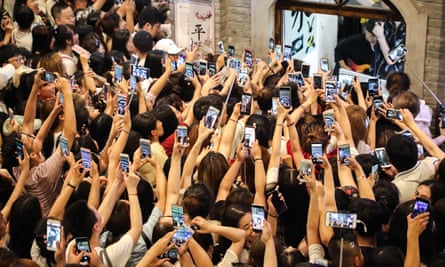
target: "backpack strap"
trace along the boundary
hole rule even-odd
[[[142,237],[145,243],[147,250],[151,248],[150,247],[152,246],[152,244],[150,240],[146,234],[142,231],[142,233],[141,231]]]

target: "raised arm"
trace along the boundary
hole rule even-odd
[[[248,150],[242,145],[244,144],[240,144],[238,147],[235,161],[232,164],[224,176],[219,186],[218,191],[216,198],[216,202],[226,199],[232,188],[232,186],[238,174],[241,167],[247,156]]]
[[[141,234],[142,230],[142,218],[140,206],[138,196],[137,186],[139,182],[140,178],[131,170],[130,174],[124,173],[123,174],[129,200],[130,212],[130,228],[127,233],[129,235],[132,237],[134,244],[136,244]]]
[[[59,92],[63,94],[64,99],[63,108],[64,113],[63,132],[63,136],[68,139],[68,145],[70,150],[77,132],[76,125],[76,117],[72,95],[72,91],[68,80],[62,77],[58,76],[57,80],[55,82],[56,87]],[[60,144],[58,148],[60,154]]]
[[[353,172],[354,172],[356,179],[360,198],[365,198],[370,199],[375,201],[374,191],[373,193],[372,187],[367,178],[362,168],[358,162],[353,158],[354,157],[350,158],[350,167]]]
[[[184,148],[180,144],[176,142],[176,137],[175,142],[171,159],[171,163],[170,168],[168,175],[167,188],[167,194],[165,210],[165,216],[171,216],[171,209],[166,207],[171,207],[172,204],[177,204],[179,199],[179,193],[181,186],[181,159],[183,152]]]
[[[406,216],[408,224],[407,233],[407,243],[405,259],[404,263],[404,267],[420,267],[421,265],[420,254],[419,237],[424,230],[425,230],[429,220],[429,212],[428,212],[417,215],[415,218],[411,218],[411,213]]]
[[[262,159],[262,155],[261,148],[258,142],[258,140],[255,140],[254,144],[251,150],[251,153],[254,160],[254,173],[255,193],[253,203],[254,204],[260,205],[264,207],[266,206],[265,190],[266,186],[266,176],[264,164]]]
[[[230,153],[232,147],[233,137],[235,134],[240,114],[240,108],[241,104],[237,103],[234,107],[233,111],[223,131],[218,152],[219,152],[224,155],[227,160],[229,160]]]
[[[22,132],[30,135],[34,134],[33,130],[34,120],[36,116],[36,107],[37,95],[39,90],[43,85],[45,82],[41,80],[41,75],[45,71],[41,69],[37,71],[37,72],[34,76],[34,82],[32,86],[31,91],[26,102],[24,113],[24,118],[22,128]]]

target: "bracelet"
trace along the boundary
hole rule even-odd
[[[73,189],[74,190],[77,188],[73,185],[69,183],[67,183],[67,186]]]
[[[254,162],[258,161],[262,161],[262,158],[256,158],[255,157]]]
[[[274,215],[270,213],[268,213],[268,216],[275,218],[278,218],[279,217],[278,213],[277,215]]]
[[[276,126],[283,126],[283,123],[276,123]]]
[[[129,131],[123,129],[122,128],[121,133],[123,132],[127,134],[128,135],[129,135]]]
[[[287,127],[290,127],[295,125],[295,122],[291,122],[293,123],[287,123]]]
[[[229,120],[237,123],[237,120],[230,118]]]

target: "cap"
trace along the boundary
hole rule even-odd
[[[15,70],[14,66],[12,64],[8,64],[1,68],[0,69],[0,90],[4,89],[7,85],[9,80],[13,77]]]
[[[172,55],[174,55],[178,54],[185,49],[181,48],[178,48],[173,40],[169,39],[160,39],[153,48],[153,50],[160,50]]]
[[[2,129],[5,136],[9,136],[11,134],[10,129],[10,120],[8,117],[3,123]],[[19,115],[14,115],[13,118],[21,127],[23,125],[24,117],[25,116]],[[33,130],[36,131],[39,129],[40,129],[42,122],[40,119],[34,119],[34,123]]]

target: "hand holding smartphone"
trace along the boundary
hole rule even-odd
[[[91,252],[91,247],[90,249],[89,241],[87,237],[78,237],[74,240],[76,240],[76,248],[78,253],[85,252]],[[89,256],[85,255],[81,258],[80,264],[81,263],[82,265],[86,264],[89,264],[90,259]]]
[[[251,207],[252,219],[252,227],[254,232],[262,232],[264,228],[265,211],[263,206],[256,205],[252,205]]]
[[[51,251],[55,251],[57,248],[56,243],[61,241],[60,240],[60,233],[61,225],[60,221],[53,219],[47,219],[47,228],[46,232],[47,242],[47,250]]]
[[[149,139],[145,139],[141,138],[140,141],[141,158],[144,158],[151,157],[151,150],[150,141]]]
[[[349,144],[345,144],[343,145],[339,145],[338,148],[338,154],[339,160],[341,165],[349,165],[350,163],[349,157],[350,159],[351,157],[350,147]]]

